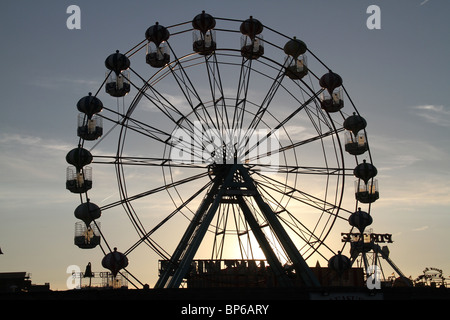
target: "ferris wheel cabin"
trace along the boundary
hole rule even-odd
[[[88,225],[81,221],[75,223],[75,227],[74,244],[82,249],[91,249],[95,247],[100,244],[100,240],[101,238],[99,230],[99,222]]]
[[[92,188],[92,168],[86,165],[91,163],[93,158],[91,153],[87,150],[79,147],[70,151],[66,156],[66,161],[72,165],[68,167],[66,171],[66,188],[74,193],[83,193]]]
[[[261,35],[263,30],[263,26],[261,22],[251,16],[241,24],[240,29],[242,34],[241,39],[241,55],[245,58],[250,59],[257,59],[264,54],[264,46],[263,35]]]
[[[103,105],[101,101],[90,93],[89,95],[84,97],[79,100],[77,104],[77,108],[80,113],[78,116],[78,120],[77,133],[80,138],[86,140],[95,140],[99,138],[103,133],[102,118],[96,115],[103,110]]]
[[[195,17],[192,22],[192,25],[194,29],[193,34],[193,51],[203,55],[209,55],[213,53],[216,49],[216,34],[213,29],[216,24],[215,19],[211,15],[207,14],[203,11],[203,12]]]
[[[75,167],[69,166],[66,170],[66,188],[73,193],[84,193],[92,188],[92,168],[87,166],[80,170]]]
[[[307,50],[306,44],[302,41],[295,37],[286,43],[284,47],[284,51],[287,55],[286,62],[285,61],[286,69],[286,75],[290,78],[294,80],[298,80],[303,78],[308,74],[307,59],[305,53]]]
[[[108,70],[106,75],[106,79],[105,89],[107,93],[114,97],[122,97],[130,92],[129,73],[128,69],[130,66],[130,62],[128,58],[117,50],[116,53],[112,54],[107,57],[105,61],[105,65]]]
[[[344,107],[343,97],[342,78],[337,74],[330,71],[324,75],[320,78],[319,83],[324,89],[320,95],[320,99],[321,107],[327,112],[332,113],[336,112],[340,110]]]
[[[103,132],[103,123],[102,118],[96,115],[92,116],[91,119],[86,119],[86,115],[81,112],[78,117],[77,135],[81,138],[85,140],[92,141],[97,139],[102,136]]]
[[[100,222],[93,222],[101,216],[101,211],[99,207],[95,204],[89,201],[81,204],[75,209],[74,214],[76,218],[82,220],[75,223],[75,227],[74,244],[83,249],[91,249],[95,247],[100,244]]]
[[[353,115],[346,118],[343,124],[344,128],[347,130],[345,136],[345,150],[349,153],[353,155],[360,155],[368,150],[368,145],[365,130],[367,123],[365,119],[359,115],[353,112]]]
[[[122,97],[129,93],[131,87],[129,81],[129,71],[123,71],[118,74],[108,71],[107,74],[107,81],[105,85],[105,91],[110,95],[114,97]]]
[[[166,41],[169,39],[170,35],[169,31],[164,27],[160,25],[157,21],[156,24],[148,28],[145,33],[145,36],[148,41],[146,57],[146,63],[155,68],[160,68],[164,66],[170,62],[170,58],[169,49]]]
[[[355,181],[355,196],[358,201],[362,203],[372,203],[379,199],[378,180],[376,179],[372,179],[367,183],[363,183],[359,180]]]
[[[370,163],[368,163],[364,159],[362,163],[355,167],[354,174],[358,179],[355,183],[355,193],[356,199],[362,203],[371,203],[375,201],[379,198],[378,183],[377,179],[373,178],[377,175],[377,168]]]
[[[360,155],[367,151],[368,150],[368,146],[367,142],[366,135],[364,132],[360,132],[355,136],[350,132],[348,130],[345,134],[345,149],[349,154],[354,155]]]
[[[167,45],[168,44],[164,42],[157,46],[153,43],[151,42],[147,44],[146,63],[155,68],[160,68],[164,66],[170,62],[170,56],[169,49]]]

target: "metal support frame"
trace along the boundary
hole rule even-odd
[[[252,196],[275,235],[292,262],[298,278],[302,280],[305,286],[316,287],[321,286],[314,274],[308,266],[280,222],[276,215],[263,200],[247,170],[242,164],[236,164],[229,165],[222,165],[225,170],[215,176],[213,185],[199,207],[177,247],[168,264],[161,274],[154,288],[178,288],[189,270],[193,259],[220,204],[224,195],[235,197],[243,213],[275,275],[280,286],[294,286],[293,280],[289,278],[271,247],[265,235],[244,198]],[[239,174],[241,179],[236,179]]]
[[[280,242],[293,264],[295,271],[307,286],[312,287],[316,287],[320,286],[319,282],[314,274],[305,261],[287,233],[281,224],[275,213],[271,209],[267,203],[266,204],[258,192],[255,192],[253,196],[260,209],[264,215],[276,236]],[[252,189],[256,191],[256,187],[253,182],[247,171],[241,166],[239,170],[245,181],[250,184]]]
[[[292,283],[285,272],[280,262],[273,251],[267,239],[260,226],[257,222],[247,204],[242,196],[237,196],[238,202],[243,212],[244,216],[249,224],[251,229],[261,248],[274,274],[278,281],[278,284],[283,287],[288,287],[292,286]]]
[[[370,247],[370,251],[371,249],[375,255],[375,259],[376,259],[375,263],[378,264],[378,254],[390,265],[395,272],[397,272],[400,278],[406,280],[405,282],[407,285],[411,284],[409,280],[394,263],[389,257],[387,253],[385,253],[379,245],[375,243],[371,242],[369,243],[365,243],[365,245]],[[367,253],[363,251],[359,252],[360,251],[356,250],[352,253],[351,258],[352,264],[354,263],[359,255],[361,255],[364,263],[365,270],[368,270],[369,266],[369,263],[367,259]]]
[[[179,287],[183,278],[188,270],[190,264],[201,241],[200,236],[203,238],[204,233],[207,229],[214,215],[215,211],[209,210],[208,219],[204,219],[205,213],[211,205],[213,199],[216,204],[215,209],[217,209],[219,197],[214,198],[220,187],[220,180],[216,179],[211,189],[203,200],[194,217],[191,221],[186,231],[174,252],[166,268],[159,278],[154,288],[175,287]],[[203,234],[198,233],[201,225]],[[210,221],[206,226],[206,220]],[[174,284],[177,280],[178,285]],[[193,241],[194,237],[197,241]],[[188,255],[185,254],[189,251]],[[169,284],[166,283],[170,280]]]

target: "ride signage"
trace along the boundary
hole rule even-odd
[[[342,238],[341,241],[344,242],[357,242],[361,240],[361,236],[363,236],[363,241],[367,243],[367,242],[382,243],[391,243],[393,242],[392,238],[392,234],[378,234],[372,233],[368,234],[364,233],[363,234],[359,233],[341,233]]]

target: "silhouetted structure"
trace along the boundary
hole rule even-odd
[[[44,285],[40,285],[32,284],[31,277],[29,273],[25,272],[6,272],[4,273],[0,273],[0,293],[8,293],[31,292],[39,292],[50,291],[50,283],[45,283]]]
[[[29,274],[25,272],[8,272],[6,273],[0,273],[0,292],[13,292],[28,291],[31,287],[31,282]]]
[[[286,36],[251,16],[245,20],[217,18],[203,11],[192,20],[166,27],[157,22],[145,31],[145,40],[123,54],[117,51],[105,59],[106,75],[99,88],[78,101],[78,145],[65,156],[71,166],[67,168],[66,189],[80,196],[81,204],[75,209],[75,217],[83,221],[76,223],[74,244],[83,249],[91,249],[106,241],[97,221],[103,211],[122,205],[139,238],[131,247],[104,251],[102,266],[110,270],[114,277],[128,265],[127,255],[144,243],[162,258],[155,288],[175,289],[187,282],[188,287],[254,287],[317,288],[323,286],[364,286],[364,268],[351,268],[354,261],[344,255],[344,247],[337,251],[325,241],[338,219],[350,214],[350,225],[362,232],[372,221],[371,204],[380,198],[376,177],[379,170],[373,165],[366,129],[367,122],[359,113],[343,84],[343,78],[328,67],[299,38]],[[90,191],[93,187],[91,163],[113,165],[117,179],[120,199],[100,207],[91,202]],[[150,228],[145,227],[135,201],[147,197],[152,204],[163,200],[158,193],[167,191],[175,207],[161,222]],[[112,154],[92,155],[86,145],[103,135],[103,121],[118,127],[117,146]],[[162,167],[163,179],[149,190],[134,195],[128,184],[147,175],[136,171]],[[345,176],[349,176],[353,168],[356,207],[344,208]],[[146,48],[145,60],[152,75],[140,75],[135,67],[137,52]],[[187,217],[183,233],[173,232],[168,222],[178,214]],[[125,146],[135,139],[140,143],[149,138],[153,145],[138,152]],[[311,268],[306,261],[316,254],[328,261],[327,267]],[[178,245],[172,247],[172,242],[162,245],[156,231],[179,237]],[[117,100],[117,109],[104,106],[99,97],[105,92]],[[211,245],[210,260],[199,260],[200,246],[208,241]],[[192,32],[192,41],[186,52],[176,50],[183,47],[186,32]],[[156,110],[155,117],[143,117],[139,110],[150,108]],[[175,168],[190,168],[182,179],[175,176]],[[346,167],[345,150],[356,163],[356,167]],[[293,127],[303,128],[305,135],[289,134]],[[252,260],[259,247],[266,260]],[[222,260],[229,252],[235,254],[237,260]],[[132,87],[139,91],[133,98],[127,97]],[[136,174],[130,175],[127,165],[135,165]],[[312,75],[317,81],[302,81],[306,75]],[[176,102],[172,99],[175,92],[184,98]],[[345,147],[338,137],[345,133]],[[253,85],[263,89],[255,95]],[[181,37],[183,41],[179,47],[175,43]],[[139,285],[145,286],[141,281],[133,277]]]

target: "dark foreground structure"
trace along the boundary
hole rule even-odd
[[[168,301],[205,302],[224,301],[244,303],[255,302],[275,302],[303,300],[407,300],[450,300],[450,288],[416,287],[396,287],[371,290],[359,287],[323,287],[310,289],[306,288],[220,288],[176,289],[101,289],[31,292],[0,293],[0,300],[99,300],[134,300],[159,301]]]

